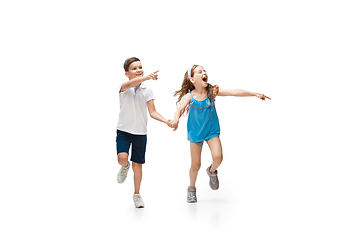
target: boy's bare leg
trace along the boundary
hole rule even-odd
[[[134,194],[139,194],[140,188],[142,177],[142,164],[137,164],[139,163],[132,162],[132,166],[134,174],[134,185],[135,189]]]
[[[219,137],[216,137],[208,141],[208,143],[212,156],[213,159],[212,166],[210,169],[210,172],[213,173],[215,172],[222,162],[223,158],[222,149],[221,143]]]
[[[196,188],[195,187],[196,180],[197,178],[198,172],[201,166],[201,156],[202,146],[192,142],[190,142],[191,161],[191,166],[189,171],[190,181],[190,187]]]
[[[118,154],[118,162],[122,167],[126,168],[128,164],[128,155],[129,157],[128,153],[124,152],[122,152]]]
[[[118,183],[122,184],[123,183],[125,182],[130,166],[129,167],[128,157],[128,153],[124,152],[122,152],[118,154],[118,162],[121,166],[119,173],[118,171],[117,179]]]

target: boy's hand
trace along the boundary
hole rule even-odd
[[[176,123],[172,120],[168,120],[167,123],[167,124],[170,128],[174,128],[174,130],[172,131],[174,131],[178,128],[178,124]]]
[[[173,128],[173,120],[167,120],[166,124],[171,128]]]
[[[156,74],[160,71],[158,70],[154,72],[149,74],[146,78],[147,80],[154,79],[152,80],[157,80],[158,78],[158,74]]]
[[[272,99],[268,97],[263,94],[257,94],[256,97],[260,98],[263,102],[266,98],[270,100]]]
[[[168,119],[167,124],[170,128],[174,128],[175,126],[175,125],[173,120],[169,120]]]

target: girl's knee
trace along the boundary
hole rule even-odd
[[[201,167],[201,163],[192,163],[191,165],[191,169],[195,171],[199,171],[200,167]]]

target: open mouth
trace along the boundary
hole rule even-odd
[[[204,75],[202,79],[206,84],[208,79],[207,75]]]

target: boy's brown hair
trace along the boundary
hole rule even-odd
[[[128,72],[129,71],[129,67],[131,63],[138,61],[140,61],[139,59],[135,57],[131,57],[131,58],[126,59],[124,63],[124,68],[125,72]]]

